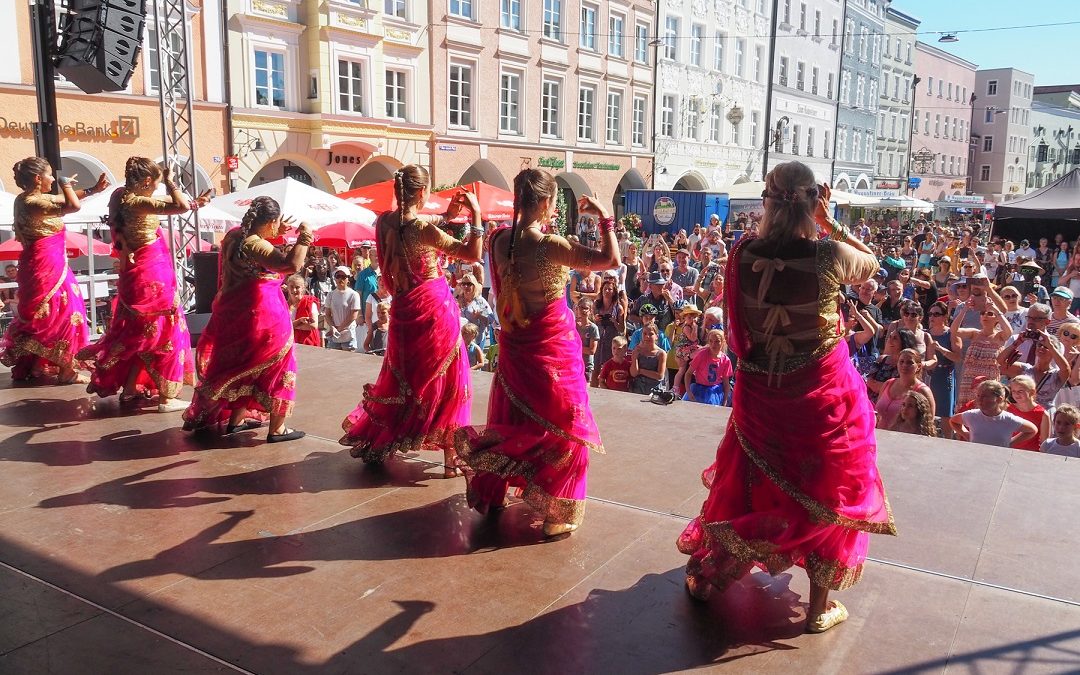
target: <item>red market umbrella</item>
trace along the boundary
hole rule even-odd
[[[510,221],[513,217],[514,202],[512,193],[486,183],[478,181],[439,192],[434,195],[450,200],[458,194],[465,191],[471,192],[476,195],[481,211],[481,218],[485,221]],[[463,222],[461,217],[456,221]]]
[[[394,180],[388,180],[340,193],[336,196],[378,213],[389,211],[397,208],[396,198],[394,194]],[[450,200],[434,194],[430,194],[421,213],[430,214],[441,214],[446,212]]]
[[[65,247],[69,257],[85,256],[90,254],[90,244],[85,234],[77,232],[65,231]],[[0,260],[17,260],[24,247],[15,239],[0,244]],[[93,254],[108,256],[113,251],[110,245],[95,239],[93,239]]]
[[[332,248],[343,248],[348,249],[357,248],[365,241],[375,241],[375,230],[373,226],[359,223],[341,222],[318,228],[313,231],[314,238],[313,245]],[[283,238],[271,239],[271,243],[279,244],[282,240],[293,245],[297,239],[296,231],[289,231]]]

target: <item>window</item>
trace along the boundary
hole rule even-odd
[[[953,98],[953,83],[949,82],[947,86],[947,94],[946,98],[951,101]]]
[[[807,7],[806,3],[800,3],[799,30],[805,32],[807,27]]]
[[[700,114],[697,101],[690,99],[686,112],[685,121],[684,137],[693,140],[698,140],[698,129],[700,122]]]
[[[500,0],[500,27],[516,30],[521,30],[521,0]]]
[[[980,181],[989,181],[991,176],[990,167],[989,165],[982,165],[980,169]]]
[[[750,123],[750,142],[752,147],[757,147],[759,139],[760,114],[757,112],[751,112]]]
[[[710,133],[709,140],[713,142],[720,142],[721,138],[721,121],[723,117],[722,112],[722,105],[713,103],[710,119]]]
[[[907,134],[907,118],[902,115],[899,118],[899,134],[898,138],[902,139],[906,138]]]
[[[384,0],[384,13],[388,15],[403,19],[407,19],[407,13],[406,0]]]
[[[932,76],[927,78],[927,95],[932,95],[933,93],[933,78]]]
[[[989,135],[983,137],[983,152],[993,152],[993,135]]]
[[[662,99],[660,135],[673,138],[674,134],[675,106],[675,97],[671,95],[664,95]]]
[[[607,97],[606,142],[614,144],[621,145],[621,126],[622,92],[617,92],[609,91]]]
[[[902,100],[904,104],[909,103],[910,99],[909,97],[909,93],[911,89],[911,85],[909,84],[909,80],[905,77],[903,81],[902,96]],[[899,78],[897,78],[897,83],[899,86]]]
[[[148,74],[147,93],[158,93],[160,85],[160,75],[157,62],[158,38],[156,27],[148,27],[145,43],[148,53],[145,61]],[[170,43],[170,51],[174,54],[179,54],[182,48],[180,35],[176,32],[172,32],[167,36]],[[180,82],[174,87],[176,96],[183,96],[184,88],[184,83]],[[170,76],[170,80],[177,79]]]
[[[512,134],[522,134],[521,117],[521,74],[513,72],[503,72],[500,77],[500,132]]]
[[[541,135],[554,138],[560,137],[559,113],[559,104],[561,93],[561,84],[559,80],[545,78],[542,83],[541,110]]]
[[[853,45],[855,30],[854,19],[847,19],[845,23],[845,50],[849,52],[853,52]]]
[[[995,110],[991,107],[987,107],[985,111],[985,115],[984,122],[989,124],[994,122]]]
[[[782,86],[788,86],[789,59],[785,56],[781,56],[779,61],[778,78],[778,83]]]
[[[891,128],[890,126],[891,132],[888,138],[894,139],[898,138],[897,131],[898,116],[895,112],[890,115]]]
[[[830,134],[829,130],[824,130],[824,140],[822,156],[827,160],[830,156],[831,151],[830,138]]]
[[[679,31],[679,18],[668,16],[665,24],[664,47],[664,55],[666,59],[675,60],[677,56],[677,42]]]
[[[558,41],[562,42],[561,23],[561,0],[544,0],[543,11],[543,36]]]
[[[877,81],[871,81],[869,86],[868,103],[868,108],[872,109],[876,109],[878,101],[877,88]]]
[[[702,56],[704,37],[704,27],[699,24],[694,24],[691,29],[690,50],[690,64],[697,66],[702,66]]]
[[[279,52],[255,50],[255,101],[257,105],[284,109],[286,107],[284,54]]]
[[[930,133],[930,116],[927,112],[924,125],[924,134],[929,135]]]
[[[621,58],[625,58],[624,37],[624,32],[625,18],[621,15],[610,13],[609,18],[608,43],[608,51],[609,55]]]
[[[937,93],[937,97],[939,98],[943,98],[943,93],[944,89],[943,85],[943,81],[939,79],[938,82]]]
[[[801,126],[797,124],[792,126],[791,139],[791,154],[796,155],[800,155]]]
[[[865,75],[859,74],[856,81],[856,106],[861,108],[865,107]]]
[[[596,32],[598,11],[596,7],[582,3],[581,8],[580,37],[580,46],[585,49],[596,51],[597,47],[597,37]]]
[[[827,76],[827,85],[826,98],[832,99],[834,88],[834,73],[830,72]]]
[[[838,44],[839,22],[837,19],[833,19],[832,24],[832,34],[831,45],[835,46]]]
[[[814,36],[820,39],[821,35],[821,18],[822,18],[820,10],[815,10],[814,15]]]
[[[796,67],[796,87],[800,90],[805,90],[805,63],[801,62],[797,62]]]
[[[853,134],[852,139],[852,161],[859,161],[862,156],[862,135],[860,131],[856,130]]]
[[[998,80],[989,80],[987,83],[987,96],[997,95],[998,85]]]
[[[765,83],[765,72],[764,68],[765,58],[765,48],[758,44],[755,48],[754,61],[755,81],[759,83]]]
[[[944,137],[949,138],[950,118],[947,114],[944,118]]]
[[[865,26],[860,28],[859,45],[859,58],[865,61],[867,57],[868,37],[868,31]]]
[[[635,47],[634,60],[639,63],[648,63],[649,26],[641,23],[637,23],[635,29]]]
[[[886,113],[883,111],[879,113],[877,129],[879,138],[886,138]]]
[[[731,144],[736,146],[740,146],[743,144],[742,137],[742,127],[741,122],[738,124],[732,124],[731,133]]]
[[[836,158],[842,160],[846,160],[846,152],[847,132],[846,128],[838,127],[837,130],[837,139]]]
[[[645,146],[646,113],[647,107],[647,101],[645,97],[635,96],[633,101],[632,122],[632,136],[631,141],[633,146]]]
[[[385,73],[385,104],[386,116],[393,119],[407,120],[407,105],[406,72],[388,69]]]
[[[451,63],[449,67],[448,90],[448,97],[449,113],[448,122],[451,127],[466,128],[472,128],[472,108],[471,85],[473,81],[473,70],[471,65],[456,63]]]
[[[913,133],[918,135],[918,131],[919,119],[920,111],[916,110],[914,113],[913,124]]]
[[[579,141],[591,142],[595,142],[596,138],[595,129],[595,116],[596,88],[591,86],[581,86],[579,90],[577,125],[577,137]]]
[[[841,76],[839,99],[843,102],[850,104],[850,72],[844,72]]]
[[[737,39],[735,46],[735,61],[734,74],[741,78],[745,78],[745,61],[746,41],[743,39]]]
[[[811,81],[811,94],[818,94],[819,84],[819,72],[820,74],[819,67],[815,66],[812,68]]]
[[[456,16],[472,20],[473,18],[473,4],[472,0],[450,0],[450,14]]]
[[[713,69],[719,72],[724,72],[724,44],[726,37],[724,33],[716,32],[714,38],[714,58]]]
[[[365,104],[363,66],[362,62],[338,59],[338,80],[339,112],[365,114]]]
[[[807,129],[806,146],[805,150],[808,157],[814,157],[815,128],[811,127]]]
[[[791,17],[791,0],[784,0],[784,12],[783,19],[782,23],[790,25]]]

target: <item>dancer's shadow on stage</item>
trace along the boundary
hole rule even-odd
[[[322,672],[443,672],[594,673],[617,672],[623,675],[651,675],[715,665],[766,652],[798,648],[785,642],[803,634],[805,612],[797,595],[788,589],[789,574],[773,578],[760,574],[746,578],[705,605],[689,599],[683,587],[684,570],[680,567],[663,573],[646,574],[630,587],[619,590],[592,589],[584,600],[553,609],[521,624],[485,633],[422,641],[395,648],[439,605],[426,600],[395,601],[401,611],[326,662],[312,669]],[[499,602],[498,594],[475,600],[478,613],[485,603]],[[447,621],[448,617],[432,617],[432,625]],[[431,626],[420,626],[427,633]]]
[[[193,449],[184,442],[179,430],[169,429],[153,432],[145,432],[135,429],[114,432],[99,438],[33,442],[34,437],[53,430],[75,427],[78,423],[64,423],[14,433],[6,437],[0,444],[0,461],[35,463],[54,467],[87,465],[94,462],[109,461],[130,461],[174,456]]]
[[[253,511],[225,512],[226,518],[186,541],[162,551],[150,559],[125,563],[103,571],[99,576],[100,581],[115,582],[173,574],[196,576],[203,580],[226,579],[277,578],[303,574],[313,570],[314,566],[297,563],[337,561],[380,561],[440,558],[482,553],[497,548],[546,544],[535,516],[526,508],[509,508],[498,519],[485,519],[470,509],[461,494],[418,507],[402,509],[389,498],[384,498],[389,511],[319,529],[274,536],[230,541],[219,541],[242,521],[253,515]],[[230,561],[226,565],[209,561]]]
[[[197,506],[227,501],[235,496],[250,495],[302,494],[344,490],[360,490],[387,487],[426,488],[427,481],[433,478],[429,465],[417,462],[393,462],[390,466],[376,470],[358,470],[358,463],[343,452],[314,452],[297,461],[219,476],[191,475],[163,478],[159,476],[173,470],[182,470],[199,462],[194,459],[181,460],[91,486],[78,492],[51,497],[40,502],[38,508],[59,508],[92,504],[105,504],[122,506],[132,509],[166,509]]]
[[[0,425],[15,427],[43,427],[56,424],[65,423],[90,418],[93,404],[89,398],[79,398],[74,400],[39,397],[28,397],[0,405]]]

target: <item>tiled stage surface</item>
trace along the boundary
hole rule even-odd
[[[593,404],[609,454],[591,457],[589,510],[582,530],[567,539],[545,542],[530,511],[520,504],[489,520],[465,508],[462,479],[443,480],[433,452],[393,463],[383,471],[367,471],[337,443],[338,426],[380,364],[372,357],[301,348],[298,411],[292,422],[312,435],[297,443],[266,446],[260,430],[229,439],[192,439],[179,430],[179,414],[120,413],[114,399],[96,403],[77,387],[23,387],[0,375],[0,673],[157,673],[243,670],[260,673],[659,673],[688,670],[766,673],[962,672],[1080,672],[1080,461],[882,433],[880,461],[901,535],[873,538],[864,581],[839,595],[853,613],[849,622],[822,636],[802,635],[808,584],[800,569],[773,579],[759,572],[701,607],[687,599],[674,539],[705,496],[697,475],[710,462],[727,412],[688,404],[657,408],[632,395],[593,391]],[[490,376],[477,373],[475,419],[483,420]]]

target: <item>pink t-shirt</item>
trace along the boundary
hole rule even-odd
[[[709,386],[720,384],[725,380],[733,375],[733,369],[729,358],[723,352],[714,358],[708,348],[702,348],[697,351],[690,361],[689,369],[693,374],[695,380],[698,385]]]

